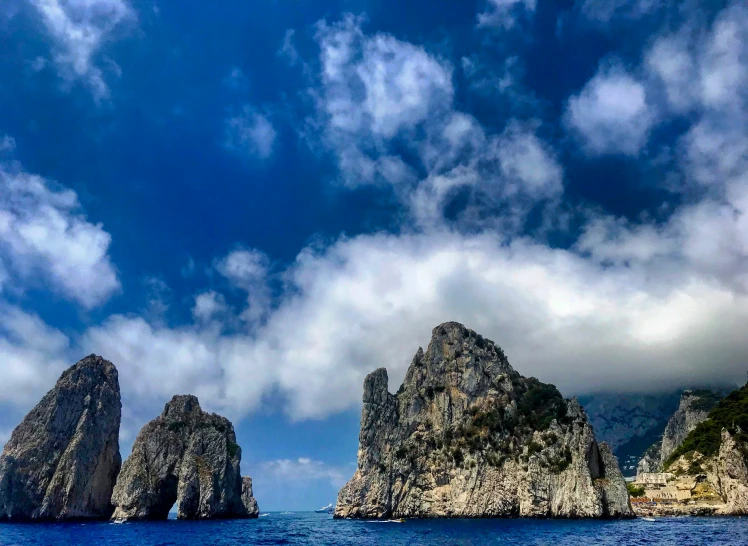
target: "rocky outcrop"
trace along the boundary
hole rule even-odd
[[[583,518],[629,517],[633,515],[623,477],[608,445],[598,445],[582,408],[575,400],[565,401],[554,387],[522,376],[512,369],[499,346],[457,323],[447,323],[436,327],[426,353],[418,349],[398,394],[389,394],[387,370],[379,368],[365,379],[357,469],[352,479],[340,490],[335,511],[336,518],[464,517],[492,517],[515,516]]]
[[[242,490],[241,495],[242,501],[247,513],[247,517],[253,518],[259,516],[259,509],[258,504],[253,495],[252,484],[252,480],[249,476],[242,477]]]
[[[166,519],[169,511],[176,501],[178,519],[242,518],[251,517],[245,505],[240,472],[241,448],[237,445],[233,426],[226,418],[202,411],[196,397],[190,395],[174,396],[160,416],[145,425],[136,438],[131,454],[125,462],[116,484],[112,498],[115,509],[112,519]]]
[[[721,434],[721,444],[719,452],[713,464],[712,471],[708,475],[725,502],[725,506],[720,509],[719,513],[725,515],[739,515],[748,514],[748,469],[744,454],[744,446],[739,446],[727,430],[723,430]]]
[[[661,445],[662,441],[660,440],[651,446],[644,454],[637,466],[637,480],[641,479],[642,474],[649,473],[659,473],[662,467],[661,462]]]
[[[44,520],[107,519],[113,511],[110,502],[113,487],[121,465],[118,440],[121,414],[121,404],[117,370],[113,364],[96,355],[90,355],[64,372],[54,387],[24,419],[13,432],[0,457],[0,520]]]
[[[721,397],[710,391],[697,391],[685,390],[681,396],[678,409],[669,420],[662,437],[660,452],[660,469],[675,450],[683,441],[690,432],[695,429],[698,424],[706,420],[710,410],[714,407]]]
[[[645,473],[656,473],[662,471],[666,463],[676,449],[682,444],[685,439],[699,424],[707,419],[709,413],[716,405],[723,396],[722,391],[702,390],[684,390],[681,396],[678,408],[668,421],[661,438],[646,451],[637,466],[637,480]]]

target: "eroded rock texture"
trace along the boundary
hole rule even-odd
[[[686,390],[682,394],[678,409],[670,419],[663,434],[660,451],[660,466],[661,468],[671,455],[691,431],[695,429],[697,425],[707,419],[709,413],[722,396],[710,391],[696,391]]]
[[[226,418],[202,411],[196,397],[189,395],[174,396],[160,416],[145,425],[136,438],[131,455],[124,463],[113,493],[112,502],[115,506],[113,519],[166,519],[169,511],[176,501],[178,519],[234,518],[253,517],[244,504],[248,500],[243,497],[240,470],[241,449],[236,442],[233,426]]]
[[[454,321],[436,327],[426,353],[419,349],[397,394],[389,394],[387,370],[379,368],[365,379],[357,471],[338,495],[335,518],[460,517],[494,517],[511,516],[587,518],[632,517],[627,491],[615,457],[606,445],[598,445],[581,407],[575,400],[565,401],[554,387],[532,378],[525,378],[512,369],[500,347]]]
[[[113,364],[96,355],[90,355],[64,372],[56,384],[14,430],[0,457],[0,520],[40,520],[107,519],[112,512],[110,501],[113,487],[121,465],[118,440],[121,414],[121,404],[117,370]]]

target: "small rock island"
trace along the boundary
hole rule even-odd
[[[339,491],[335,518],[529,517],[550,518],[633,518],[627,489],[617,461],[607,444],[598,444],[582,409],[576,400],[564,400],[554,386],[522,376],[511,367],[501,348],[457,322],[448,322],[435,328],[426,352],[419,348],[396,395],[388,392],[388,375],[383,367],[365,378],[357,470],[351,480]]]
[[[119,448],[119,434],[122,408],[117,370],[113,363],[91,354],[64,372],[56,384],[14,430],[0,457],[0,521],[33,521],[165,519],[176,502],[179,519],[256,518],[260,511],[253,495],[251,478],[240,476],[241,451],[231,421],[219,415],[203,412],[196,397],[189,395],[176,396],[166,405],[162,414],[144,426],[137,437],[130,457],[122,464]]]
[[[0,456],[0,521],[25,521],[105,519],[112,514],[111,495],[121,464],[119,448],[119,432],[121,416],[121,405],[118,372],[113,364],[96,355],[89,355],[64,372],[55,385],[29,413],[12,433]]]
[[[138,520],[165,519],[176,501],[178,519],[250,518],[258,516],[259,511],[251,489],[251,478],[243,480],[240,473],[241,449],[237,443],[233,426],[229,420],[219,415],[203,412],[196,397],[191,395],[180,395],[172,398],[160,416],[145,425],[136,438],[130,457],[125,461],[113,492],[112,502],[116,506],[112,519]]]

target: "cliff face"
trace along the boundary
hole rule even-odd
[[[643,473],[657,473],[662,469],[661,458],[661,447],[662,441],[660,440],[651,446],[644,454],[637,466],[637,478],[640,478]]]
[[[660,468],[665,462],[691,431],[695,429],[698,424],[706,420],[710,410],[715,406],[720,397],[709,391],[695,391],[685,390],[681,397],[678,409],[668,422],[663,435],[660,451]]]
[[[632,513],[623,477],[608,445],[598,445],[579,403],[562,399],[555,387],[521,376],[511,368],[501,349],[458,323],[447,323],[435,328],[426,353],[419,349],[396,396],[389,393],[387,371],[379,368],[365,379],[357,471],[339,493],[335,518],[443,517],[630,517]]]
[[[259,509],[258,504],[253,495],[252,479],[246,476],[242,478],[242,490],[241,495],[242,501],[247,513],[247,517],[251,518],[258,517],[259,513]]]
[[[118,439],[121,415],[121,405],[117,371],[113,364],[95,355],[85,358],[64,372],[54,387],[24,419],[13,432],[0,457],[0,520],[55,520],[108,518],[112,511],[110,500],[114,484],[121,465]]]
[[[241,450],[237,444],[233,426],[228,420],[220,416],[203,412],[196,397],[187,395],[174,397],[166,406],[162,414],[144,426],[136,438],[131,455],[124,463],[113,493],[112,502],[115,506],[113,519],[166,519],[170,509],[176,501],[179,519],[233,518],[252,517],[245,505],[250,498],[243,498],[240,471]],[[251,481],[248,492],[251,498]]]
[[[715,487],[725,501],[725,505],[719,512],[725,515],[739,515],[748,514],[748,465],[743,454],[745,447],[741,448],[729,432],[724,429],[721,434],[721,443],[720,450],[712,466],[713,471],[708,474],[708,478],[714,483]]]
[[[685,390],[681,395],[678,408],[668,421],[661,439],[650,447],[644,454],[637,466],[637,477],[644,473],[661,472],[666,462],[677,448],[681,445],[688,435],[701,423],[706,420],[710,412],[717,404],[722,397],[722,393],[706,390]]]

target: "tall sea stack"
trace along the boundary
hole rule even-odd
[[[242,518],[258,517],[257,505],[252,496],[251,480],[244,483],[240,474],[241,449],[237,443],[233,426],[229,420],[219,415],[203,412],[196,397],[191,395],[174,396],[166,405],[162,414],[144,426],[136,438],[130,457],[125,461],[115,487],[112,501],[115,506],[113,519],[166,519],[171,508],[176,501],[178,519]]]
[[[118,439],[121,416],[121,404],[117,370],[113,364],[96,355],[90,355],[64,372],[56,384],[14,430],[0,457],[0,520],[21,521],[88,519],[107,519],[112,512],[111,495],[121,464]]]
[[[511,368],[501,348],[458,323],[448,322],[435,328],[426,353],[419,349],[397,394],[389,394],[387,370],[379,368],[365,379],[357,469],[352,479],[339,491],[335,518],[468,517],[503,517],[616,518],[633,516],[625,483],[614,456],[606,444],[598,444],[577,400],[564,400],[554,386],[524,377]]]

